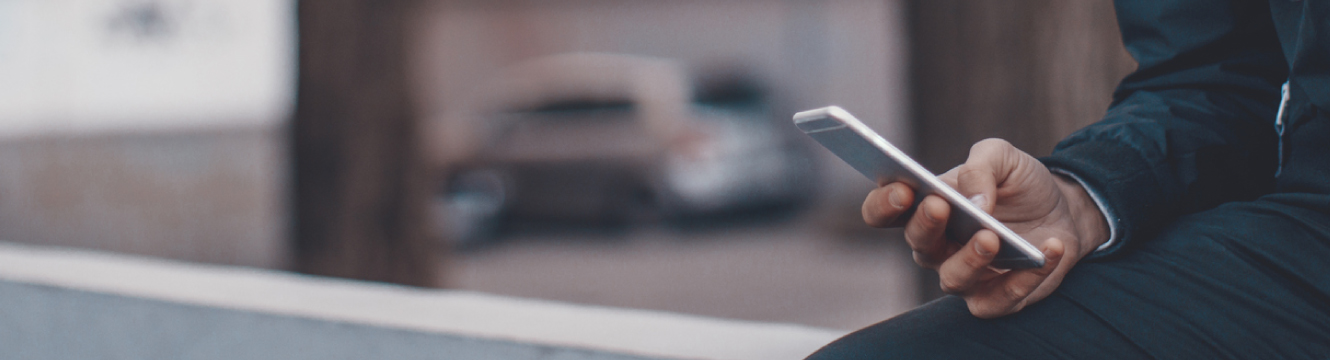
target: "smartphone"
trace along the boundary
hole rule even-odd
[[[894,182],[902,182],[915,189],[915,207],[927,193],[938,195],[951,204],[953,210],[947,225],[946,235],[949,240],[964,244],[978,231],[985,228],[994,231],[1001,239],[1000,249],[992,263],[993,268],[1018,269],[1043,267],[1045,259],[1041,251],[997,220],[974,205],[962,195],[840,107],[831,106],[800,112],[794,115],[794,123],[801,130],[861,173],[881,186]]]

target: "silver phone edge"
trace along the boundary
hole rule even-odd
[[[941,196],[954,206],[960,207],[962,211],[979,222],[983,227],[995,232],[1002,239],[1027,257],[1039,268],[1047,262],[1045,256],[1033,245],[987,213],[980,209],[925,168],[868,127],[847,111],[837,106],[830,106],[796,113],[793,121],[798,125],[823,118],[830,118],[848,128],[867,140],[901,165],[908,171],[922,184],[927,184],[925,191]],[[842,127],[837,126],[814,130],[814,132],[835,130]]]

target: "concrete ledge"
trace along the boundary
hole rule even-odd
[[[455,291],[422,289],[308,276],[265,270],[194,264],[108,254],[0,243],[0,348],[23,359],[101,358],[106,359],[235,359],[268,358],[292,359],[435,358],[482,359],[799,359],[839,336],[844,332],[790,325],[735,321],[657,312],[574,305]]]

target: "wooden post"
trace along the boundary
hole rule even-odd
[[[1047,155],[1057,141],[1071,132],[1100,118],[1109,103],[1113,88],[1135,65],[1122,46],[1110,0],[1073,1],[1039,0],[996,1],[937,0],[917,0],[912,2],[912,77],[913,101],[921,161],[935,171],[945,170],[965,160],[970,145],[985,138],[1003,138],[1037,156]]]
[[[423,286],[437,286],[439,265],[436,250],[429,240],[427,222],[428,186],[423,156],[416,139],[419,122],[407,92],[407,19],[413,3],[400,0],[306,0],[298,2],[299,62],[296,112],[292,132],[294,175],[294,268],[304,273]]]
[[[915,0],[910,2],[912,104],[915,122],[917,155],[923,165],[938,173],[966,161],[970,145],[985,138],[1003,138],[1037,157],[1049,154],[1058,140],[1103,116],[1117,82],[1136,66],[1122,45],[1111,0],[1064,1],[1048,0],[977,1],[961,0]],[[940,296],[935,273],[925,271],[920,283],[924,301]]]

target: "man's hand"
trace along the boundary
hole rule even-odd
[[[1041,268],[999,272],[989,266],[1000,245],[999,237],[990,230],[980,230],[964,246],[946,240],[944,232],[952,208],[940,196],[928,195],[909,219],[901,219],[913,202],[914,191],[903,183],[891,183],[871,191],[863,205],[863,217],[869,225],[880,227],[894,226],[904,221],[906,240],[914,251],[915,261],[924,267],[938,271],[942,289],[965,299],[972,314],[982,318],[993,318],[1013,313],[1048,296],[1060,283],[1067,272],[1082,258],[1108,239],[1107,223],[1092,199],[1075,180],[1052,174],[1039,161],[1002,140],[989,138],[973,145],[967,162],[939,176],[942,180],[968,198],[976,205],[1040,248],[1046,256],[1046,265]]]

